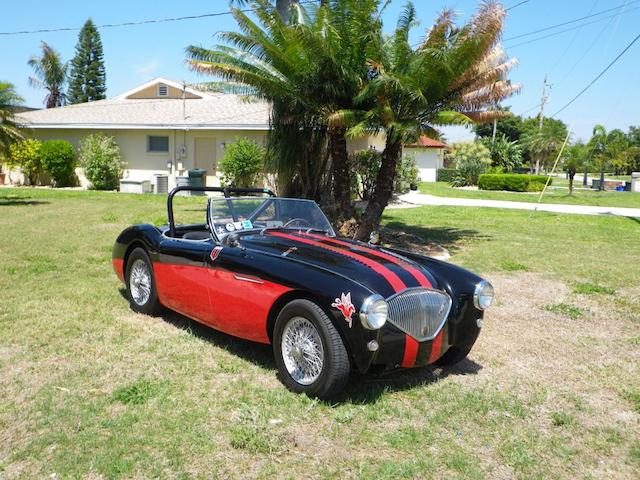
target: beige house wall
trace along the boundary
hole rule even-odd
[[[183,98],[183,90],[167,85],[168,91],[168,95],[160,97],[158,94],[158,84],[153,84],[146,88],[129,95],[125,98],[132,99],[146,99],[167,98],[178,99]],[[184,94],[186,99],[197,99],[202,97],[194,94],[190,92],[186,91]]]
[[[420,174],[421,181],[426,182],[435,182],[437,177],[437,169],[443,168],[444,149],[440,148],[410,147],[404,147],[403,151],[403,155],[410,155],[414,157]]]

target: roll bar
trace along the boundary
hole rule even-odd
[[[264,188],[243,188],[221,187],[210,187],[188,186],[177,186],[168,195],[167,204],[169,227],[169,232],[171,237],[175,237],[175,225],[173,211],[173,198],[178,192],[183,191],[206,192],[222,192],[225,198],[230,198],[230,194],[235,193],[245,194],[248,193],[265,193],[273,197],[277,196],[270,189]]]

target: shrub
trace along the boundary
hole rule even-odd
[[[34,185],[38,182],[38,178],[43,172],[43,168],[40,151],[42,144],[40,141],[33,139],[28,139],[11,144],[9,150],[9,155],[7,163],[10,167],[19,167],[27,179],[30,185]]]
[[[52,178],[56,187],[61,187],[72,186],[76,184],[75,170],[75,152],[73,146],[69,142],[62,140],[52,140],[43,142],[40,151],[43,166],[45,170]]]
[[[121,160],[119,147],[114,138],[99,133],[87,136],[81,143],[79,150],[79,157],[80,163],[88,180],[91,182],[92,188],[99,190],[113,190],[118,188],[119,184],[119,180],[122,174],[124,164]]]
[[[381,152],[374,150],[362,150],[353,154],[350,158],[352,170],[356,173],[355,184],[355,189],[363,200],[367,200],[371,198],[377,175],[381,166],[382,158]],[[410,190],[411,185],[417,185],[419,182],[419,171],[416,164],[415,159],[412,155],[405,155],[398,164],[394,186],[394,193],[405,193]]]
[[[410,189],[411,185],[417,185],[419,182],[419,172],[414,155],[404,155],[401,159],[400,163],[397,165],[396,180],[395,178],[394,192],[399,193],[407,193]]]
[[[353,170],[356,174],[356,190],[363,200],[369,200],[373,191],[375,184],[376,177],[381,166],[381,152],[374,150],[363,150],[355,153],[350,157],[351,165]]]
[[[452,183],[458,175],[458,171],[454,168],[439,168],[436,173],[436,181],[441,182],[445,182]]]
[[[485,146],[478,142],[461,142],[453,145],[449,156],[452,160],[455,167],[458,171],[458,175],[451,184],[456,186],[477,185],[479,175],[485,172],[491,164],[491,157],[490,152]]]
[[[220,170],[223,176],[222,181],[223,185],[234,187],[251,187],[255,186],[259,176],[264,167],[266,154],[266,149],[254,141],[243,137],[238,139],[234,142],[226,145],[225,153],[220,162]]]
[[[541,175],[513,174],[481,174],[478,183],[480,189],[485,190],[503,190],[521,192],[531,192],[543,190],[544,186],[547,181],[548,177]]]
[[[517,141],[509,141],[504,135],[500,135],[493,140],[489,136],[481,139],[482,144],[490,150],[492,161],[492,165],[495,167],[499,167],[506,172],[510,172],[522,165],[522,149]]]

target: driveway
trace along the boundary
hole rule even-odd
[[[611,207],[557,204],[541,204],[522,202],[476,199],[442,197],[425,194],[422,194],[416,191],[412,191],[404,195],[399,196],[400,200],[409,204],[418,205],[434,205],[480,207],[532,210],[561,213],[589,215],[611,215],[629,217],[640,217],[640,208]]]

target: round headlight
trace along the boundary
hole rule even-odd
[[[360,319],[363,326],[368,329],[373,330],[381,328],[386,322],[388,315],[388,305],[382,296],[376,294],[366,298],[360,310]]]
[[[480,310],[484,310],[488,308],[493,302],[494,298],[494,288],[487,280],[483,280],[477,284],[474,293],[474,306]]]

